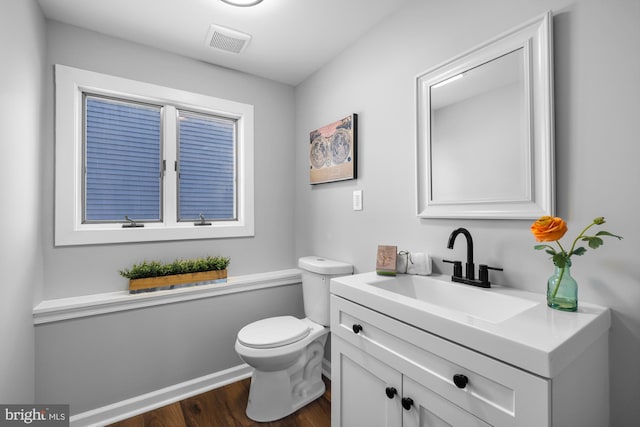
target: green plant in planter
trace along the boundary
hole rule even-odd
[[[230,258],[218,256],[214,257],[208,256],[207,257],[187,260],[177,259],[170,263],[164,263],[157,261],[144,261],[139,264],[134,264],[130,269],[126,269],[119,271],[120,275],[128,279],[137,279],[172,275],[179,274],[193,273],[216,270],[222,270],[226,269],[230,262]]]

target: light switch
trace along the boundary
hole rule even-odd
[[[363,210],[362,194],[362,190],[354,190],[353,193],[353,210],[355,211],[359,211]]]

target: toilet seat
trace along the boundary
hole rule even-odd
[[[237,338],[240,343],[246,347],[262,349],[273,348],[279,347],[297,342],[309,335],[310,329],[308,325],[303,321],[292,316],[279,316],[257,321],[249,324],[242,328],[238,333]]]

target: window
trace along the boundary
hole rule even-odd
[[[179,146],[178,179],[179,183],[178,214],[178,221],[193,221],[200,218],[218,220],[231,220],[235,218],[235,193],[234,189],[235,175],[234,161],[235,155],[235,121],[201,114],[178,111],[178,142]]]
[[[85,94],[84,111],[84,180],[83,184],[84,196],[83,223],[122,222],[125,217],[133,218],[137,221],[161,221],[162,154],[161,149],[161,107],[144,105],[120,100],[106,99]]]
[[[56,135],[55,242],[57,246],[87,244],[253,236],[253,107],[245,104],[63,66],[56,64]]]

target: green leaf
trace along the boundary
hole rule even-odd
[[[567,258],[564,253],[556,253],[553,257],[553,264],[560,268],[564,268],[567,263]]]
[[[604,243],[602,239],[598,237],[592,236],[586,236],[581,240],[589,242],[588,243],[589,247],[593,249],[597,249],[599,247]]]
[[[623,238],[622,236],[619,236],[606,231],[598,231],[600,232],[596,233],[596,236],[608,236],[617,238],[620,240],[624,239]]]
[[[203,259],[185,260],[178,259],[170,263],[162,263],[158,261],[147,262],[146,260],[139,264],[134,264],[131,269],[126,269],[119,271],[122,276],[131,279],[162,276],[185,273],[191,273],[214,270],[225,270],[230,262],[230,258],[226,257],[208,257]]]
[[[582,256],[586,251],[587,250],[583,247],[579,247],[575,249],[571,254],[572,255]]]
[[[552,246],[544,244],[540,245],[535,245],[534,248],[535,250],[539,250],[546,249],[546,252],[553,255],[554,253],[555,255],[556,251]]]

